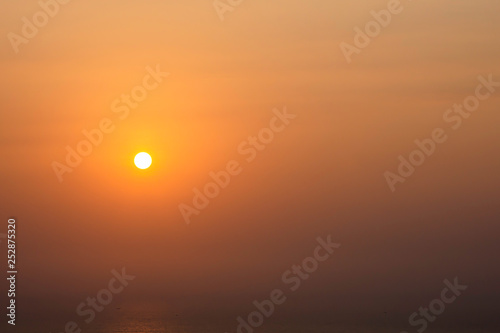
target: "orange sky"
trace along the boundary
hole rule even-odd
[[[0,43],[0,185],[0,216],[17,218],[23,277],[22,298],[59,297],[72,308],[75,300],[99,288],[111,269],[126,266],[142,282],[131,287],[130,294],[160,297],[172,306],[187,307],[192,298],[209,305],[215,294],[243,308],[278,283],[283,270],[308,255],[318,236],[330,234],[343,247],[295,298],[328,317],[325,306],[340,311],[377,311],[377,298],[386,308],[406,314],[433,296],[444,278],[460,276],[472,286],[468,301],[453,310],[459,313],[480,307],[477,316],[490,316],[487,307],[497,294],[500,271],[491,253],[498,253],[499,121],[499,93],[492,95],[456,132],[443,122],[443,112],[475,91],[479,74],[500,80],[499,1],[405,1],[403,11],[348,65],[338,44],[354,40],[353,28],[371,20],[370,11],[387,8],[387,1],[245,1],[221,21],[210,1],[72,1],[67,4],[16,54],[6,36]],[[413,140],[427,138],[435,127],[445,127],[450,138],[393,194],[382,175],[388,170],[395,172],[399,155],[408,155],[415,147]],[[210,182],[209,173],[224,169],[230,160],[240,161],[243,171],[187,227],[177,205],[192,201],[193,189]],[[53,161],[64,162],[66,146],[74,147],[83,139],[82,130],[96,128],[104,117],[111,119],[117,127],[60,183],[52,168]],[[252,163],[247,163],[237,150],[239,144],[268,125],[276,107],[298,116]],[[147,66],[171,73],[122,121],[111,107],[113,101],[143,82]],[[0,35],[20,34],[23,16],[30,17],[41,8],[36,1],[7,1],[2,5]],[[133,167],[133,156],[143,150],[153,155],[153,166],[145,172]],[[396,302],[403,295],[411,300],[402,310]],[[291,314],[299,302],[286,307]],[[232,310],[227,302],[216,305]]]

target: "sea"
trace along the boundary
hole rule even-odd
[[[399,327],[387,324],[367,325],[362,322],[346,324],[341,324],[334,321],[330,323],[316,323],[312,320],[301,322],[295,318],[292,322],[288,320],[277,320],[271,316],[261,326],[254,328],[238,329],[236,318],[231,317],[224,320],[207,318],[201,319],[185,318],[182,313],[178,314],[164,309],[113,307],[97,313],[95,318],[87,324],[83,318],[66,311],[57,317],[39,317],[18,315],[16,319],[16,326],[0,326],[0,331],[7,333],[11,332],[22,333],[285,333],[419,333],[415,327]],[[429,324],[424,333],[499,333],[499,330],[478,327],[472,328],[458,327],[448,328]]]

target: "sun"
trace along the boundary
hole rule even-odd
[[[134,161],[135,165],[140,169],[145,169],[149,168],[152,163],[152,159],[150,155],[148,153],[144,152],[140,152],[135,156]]]

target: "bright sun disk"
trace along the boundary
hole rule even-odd
[[[148,169],[152,162],[152,160],[151,156],[147,153],[146,152],[142,152],[140,153],[139,153],[135,156],[134,161],[135,165],[140,169]]]

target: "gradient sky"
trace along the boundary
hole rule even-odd
[[[37,313],[41,300],[69,310],[107,283],[111,269],[124,267],[138,278],[122,298],[125,303],[143,299],[160,301],[187,314],[213,313],[232,319],[251,310],[251,301],[264,297],[281,284],[280,274],[312,253],[316,237],[330,235],[342,246],[281,309],[280,317],[299,313],[306,318],[369,320],[387,311],[404,324],[408,315],[437,296],[444,280],[457,276],[470,287],[463,298],[443,313],[443,320],[491,324],[497,315],[500,271],[498,263],[499,206],[499,93],[490,98],[456,131],[448,129],[449,139],[392,194],[382,174],[397,169],[399,155],[407,156],[415,147],[413,140],[427,138],[435,127],[447,127],[441,118],[447,109],[475,92],[478,76],[492,74],[500,82],[499,1],[487,0],[404,1],[404,10],[348,65],[339,48],[341,41],[352,43],[355,25],[361,27],[371,19],[370,11],[384,9],[388,1],[264,0],[245,1],[221,22],[210,1],[73,1],[68,4],[16,54],[5,36],[0,43],[0,217],[5,220],[13,215],[18,221],[20,299],[35,303],[26,312]],[[298,117],[251,163],[242,163],[243,171],[189,226],[185,224],[177,206],[191,201],[194,188],[209,182],[209,172],[222,170],[229,160],[245,161],[237,151],[239,143],[268,125],[273,109],[285,107]],[[52,161],[64,161],[66,145],[74,146],[83,138],[81,130],[95,128],[104,117],[116,120],[116,129],[60,184],[51,167]],[[157,66],[171,75],[121,122],[110,108],[112,101],[142,82],[147,66]],[[2,5],[0,35],[20,32],[23,16],[31,17],[39,8],[37,1],[5,1]],[[143,150],[153,155],[153,167],[145,172],[133,167],[133,156]]]

